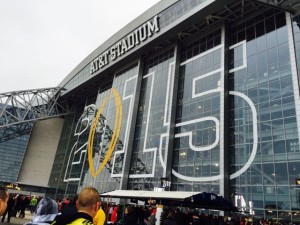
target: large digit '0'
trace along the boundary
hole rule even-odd
[[[89,135],[87,148],[88,152],[88,158],[89,166],[91,173],[91,174],[94,178],[101,173],[102,170],[111,157],[112,154],[120,134],[121,127],[122,121],[122,103],[119,95],[117,90],[114,88],[112,88],[112,92],[115,100],[116,110],[113,133],[111,138],[109,147],[103,161],[100,166],[95,172],[95,170],[93,162],[93,150],[94,138],[97,125],[101,114],[109,98],[109,96],[107,96],[102,104],[99,108],[96,116],[91,126]]]

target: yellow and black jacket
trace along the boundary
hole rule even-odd
[[[78,212],[72,215],[64,215],[62,214],[55,217],[55,218],[51,224],[52,225],[94,225],[93,220],[93,218],[89,215],[85,213],[81,212]]]

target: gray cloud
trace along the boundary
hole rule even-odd
[[[57,86],[61,80],[90,53],[121,28],[160,0],[111,0],[107,1],[93,0],[10,0],[1,2],[0,13],[0,76],[1,80],[0,85],[0,93],[18,90],[23,90]]]

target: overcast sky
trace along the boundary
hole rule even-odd
[[[0,93],[21,90],[44,88],[57,86],[69,73],[73,69],[87,56],[107,39],[135,18],[159,1],[160,0],[2,0],[0,10]]]

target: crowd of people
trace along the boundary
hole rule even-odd
[[[2,216],[2,223],[4,222],[7,215],[7,223],[10,223],[10,217],[17,217],[24,218],[27,207],[33,214],[32,220],[25,225],[39,225],[43,224],[45,225],[50,224],[61,225],[68,224],[103,225],[103,224],[98,223],[99,219],[94,223],[94,219],[100,210],[100,199],[98,191],[94,188],[90,187],[83,189],[78,196],[70,201],[66,200],[61,202],[58,202],[48,197],[25,196],[20,194],[18,195],[9,194],[6,188],[0,186],[0,216]],[[101,218],[103,218],[102,214]]]
[[[109,224],[118,225],[155,225],[157,221],[157,209],[153,206],[140,206],[130,205],[124,206],[107,203],[101,203],[98,191],[92,187],[87,187],[81,190],[79,194],[70,199],[66,198],[62,201],[56,201],[48,197],[43,197],[16,195],[9,195],[7,189],[0,186],[0,218],[2,215],[2,224],[7,216],[7,223],[10,223],[10,217],[24,217],[26,208],[30,209],[33,216],[31,221],[24,225],[105,225]],[[271,221],[263,220],[258,220],[254,221],[247,217],[242,217],[214,216],[188,210],[183,212],[178,208],[165,208],[159,218],[159,224],[162,225],[251,225],[271,225],[276,224]]]
[[[21,195],[13,194],[9,194],[8,197],[7,201],[7,205],[6,209],[3,214],[1,221],[3,223],[6,217],[7,219],[7,223],[11,223],[10,222],[11,217],[15,217],[24,218],[25,216],[25,210],[29,208],[32,214],[33,213],[34,213],[36,209],[37,204],[40,199],[38,197],[34,196],[27,196],[20,194]]]

